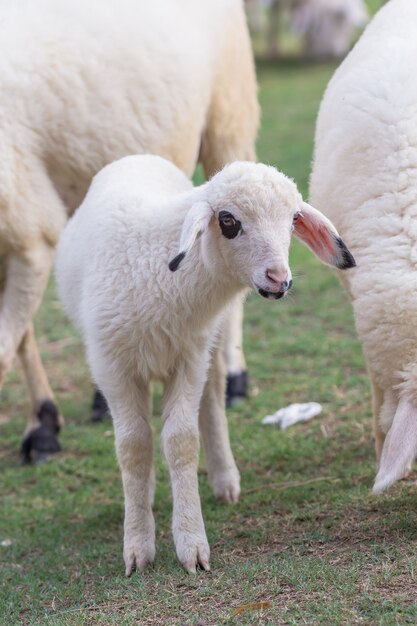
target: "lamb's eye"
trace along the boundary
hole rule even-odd
[[[219,212],[219,224],[223,234],[226,238],[231,239],[235,238],[241,230],[242,226],[240,221],[235,218],[230,212],[223,210]]]

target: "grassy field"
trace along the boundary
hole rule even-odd
[[[417,622],[415,544],[417,537],[415,474],[393,487],[387,496],[373,497],[370,492],[375,469],[368,383],[349,304],[334,275],[301,246],[295,244],[291,255],[295,286],[286,301],[271,302],[254,295],[247,302],[245,326],[246,353],[252,378],[252,398],[229,411],[232,444],[242,478],[241,502],[232,507],[215,502],[201,464],[200,483],[203,511],[212,552],[211,572],[188,576],[176,560],[170,530],[171,498],[166,469],[157,444],[157,485],[155,511],[157,526],[157,557],[153,567],[128,579],[123,576],[122,545],[123,502],[121,484],[114,454],[111,422],[93,426],[88,420],[91,386],[80,341],[64,318],[52,282],[37,320],[37,333],[50,379],[68,423],[61,435],[63,453],[50,462],[34,467],[19,467],[17,454],[29,404],[20,371],[13,371],[2,393],[0,409],[0,507],[0,625],[68,626],[99,625],[180,626],[315,624],[409,624]],[[306,195],[312,148],[314,121],[321,96],[334,67],[293,65],[263,65],[258,68],[263,119],[259,143],[259,159],[275,164],[294,178]],[[262,417],[289,403],[315,400],[324,404],[321,417],[283,432],[260,424]]]

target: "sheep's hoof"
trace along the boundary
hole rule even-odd
[[[124,552],[125,570],[125,576],[130,577],[135,570],[141,572],[149,565],[153,563],[155,556],[155,545],[154,540],[142,540],[138,539],[135,541],[125,544]]]
[[[240,493],[240,476],[237,468],[233,468],[233,469],[218,473],[208,477],[212,486],[215,497],[226,503],[231,504],[235,503],[238,501]]]
[[[96,389],[93,398],[91,414],[91,418],[90,418],[92,422],[100,422],[109,416],[109,411],[106,399],[99,389]]]
[[[58,440],[58,434],[60,429],[59,422],[59,413],[55,404],[50,400],[45,400],[40,406],[37,415],[40,424],[25,434],[20,453],[21,464],[35,463],[48,460],[51,454],[55,454],[62,449]]]
[[[202,537],[197,539],[191,535],[185,534],[176,543],[176,549],[178,558],[188,573],[194,575],[196,574],[196,566],[205,571],[210,571],[209,561],[210,551],[207,539]]]
[[[226,407],[228,408],[232,406],[238,402],[248,397],[249,376],[247,371],[245,370],[241,372],[242,373],[227,376],[226,401]]]

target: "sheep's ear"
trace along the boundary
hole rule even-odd
[[[352,255],[340,237],[337,231],[329,219],[319,211],[303,201],[299,212],[294,221],[294,234],[312,250],[320,260],[327,264],[331,265],[343,270],[354,267],[356,264]]]
[[[392,484],[403,477],[410,468],[417,454],[417,408],[406,399],[402,398],[399,402],[392,424],[385,439],[382,451],[380,465],[373,489],[373,493],[379,493],[385,490]]]
[[[179,253],[169,262],[169,269],[175,272],[186,255],[191,249],[197,239],[208,226],[213,215],[213,212],[208,203],[203,201],[200,201],[192,206],[185,218],[182,228],[180,240]]]

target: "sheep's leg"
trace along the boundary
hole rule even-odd
[[[2,296],[2,305],[0,313],[0,388],[4,382],[4,379],[11,367],[19,347],[31,321],[31,317],[39,306],[48,277],[53,257],[53,250],[48,246],[38,245],[23,253],[12,252],[7,259],[7,267],[4,290]]]
[[[382,452],[380,464],[373,489],[373,493],[380,493],[389,487],[390,485],[404,477],[410,469],[417,453],[417,408],[407,397],[401,397],[392,420],[392,423],[387,434]]]
[[[205,372],[198,371],[198,364],[194,363],[192,367],[177,368],[175,375],[164,388],[164,401],[162,443],[170,474],[173,498],[173,518],[172,527],[177,556],[188,572],[195,573],[197,563],[205,570],[209,570],[209,547],[205,531],[198,488],[198,478],[197,474],[199,451],[198,409],[204,382]]]
[[[227,368],[226,406],[229,407],[243,398],[247,397],[248,387],[248,376],[243,349],[243,302],[238,297],[230,307],[224,319],[223,324],[222,340],[224,356]]]
[[[23,337],[18,349],[18,355],[22,365],[32,404],[34,410],[29,417],[28,424],[28,428],[36,427],[39,422],[38,413],[44,401],[49,400],[53,400],[54,396],[48,381],[47,376],[40,357],[36,341],[32,322],[31,321]],[[64,423],[63,417],[60,416],[59,424],[61,427]]]
[[[134,569],[143,570],[148,564],[153,562],[155,554],[155,527],[152,509],[154,489],[154,475],[152,463],[153,454],[152,431],[150,423],[151,409],[151,386],[143,382],[131,385],[125,380],[119,383],[117,389],[99,385],[106,395],[114,422],[116,451],[122,478],[125,502],[124,537],[124,558],[126,575],[130,576]]]
[[[209,178],[226,164],[236,160],[256,161],[255,145],[259,121],[259,105],[257,99],[257,86],[251,45],[244,16],[239,13],[231,26],[231,32],[225,39],[225,45],[219,55],[220,63],[215,77],[212,98],[208,111],[206,127],[202,137],[200,157],[206,177]],[[239,300],[231,308],[227,332],[224,336],[226,364],[228,376],[227,403],[229,406],[247,395],[248,377],[243,353],[242,336],[243,305]]]
[[[31,398],[33,408],[28,420],[28,424],[24,434],[24,438],[22,446],[22,462],[28,462],[41,459],[61,449],[57,437],[59,429],[64,422],[54,401],[53,395],[37,347],[32,323],[30,323],[18,348],[18,352]],[[54,428],[41,427],[44,421],[44,414],[49,415],[49,425]],[[51,423],[52,418],[54,423]]]
[[[39,306],[48,277],[53,257],[53,248],[45,243],[39,242],[26,250],[19,252],[15,251],[8,256],[0,318],[0,387],[11,366],[17,351],[21,360],[32,401],[32,412],[29,419],[23,442],[26,448],[25,460],[32,459],[30,447],[44,455],[58,450],[59,446],[56,439],[56,432],[51,436],[43,437],[43,430],[33,439],[30,446],[26,445],[30,432],[39,426],[44,402],[53,402],[53,396],[38,351],[31,321],[31,317]],[[58,412],[56,408],[56,418],[58,421]]]
[[[209,481],[213,489],[215,496],[230,503],[237,502],[240,492],[240,478],[230,445],[227,420],[224,408],[225,384],[223,361],[221,351],[217,348],[213,355],[212,363],[201,401],[199,421],[204,447]]]
[[[91,409],[91,414],[90,418],[92,422],[100,422],[104,420],[109,414],[109,410],[107,402],[104,396],[100,390],[96,388],[93,397]]]

